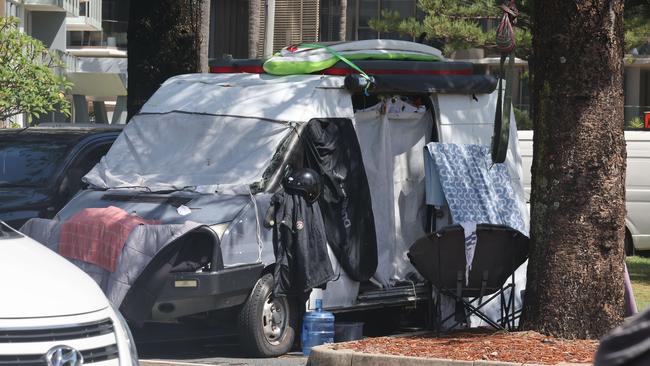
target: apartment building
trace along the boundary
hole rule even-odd
[[[126,96],[127,74],[126,51],[126,21],[128,17],[128,2],[116,0],[0,0],[0,16],[17,16],[21,22],[20,27],[22,31],[39,40],[62,59],[65,65],[64,69],[54,71],[63,74],[74,84],[69,94],[72,105],[72,117],[67,117],[59,112],[53,112],[39,118],[38,122],[109,123],[126,123]],[[16,122],[25,123],[19,117]]]

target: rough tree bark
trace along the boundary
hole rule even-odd
[[[205,73],[209,72],[209,45],[211,6],[211,0],[201,0],[200,11],[200,16],[199,35],[200,39],[199,60],[199,71]]]
[[[138,112],[142,106],[166,79],[173,76],[186,73],[201,72],[201,54],[205,53],[207,58],[207,46],[202,40],[207,40],[208,34],[202,35],[202,9],[209,0],[139,0],[130,2],[128,30],[128,90],[127,105],[129,118]]]
[[[260,35],[260,31],[261,19],[263,15],[261,10],[262,4],[262,0],[249,0],[249,17],[248,22],[249,26],[248,30],[249,38],[248,44],[249,52],[249,58],[256,58],[262,56],[258,54]]]
[[[626,157],[623,124],[623,0],[589,0],[574,2],[547,0],[534,2],[533,37],[533,87],[536,92],[533,108],[534,128],[534,154],[532,170],[531,231],[532,248],[529,263],[522,327],[565,338],[598,338],[623,321],[623,286],[625,194],[624,187]]]
[[[346,41],[347,39],[347,17],[348,1],[346,0],[340,0],[340,19],[339,40],[342,41]]]

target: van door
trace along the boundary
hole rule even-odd
[[[648,173],[650,170],[650,131],[625,131],[625,135],[627,148],[626,191],[626,206],[627,210],[626,225],[631,234],[634,246],[638,250],[650,250],[650,215],[647,214],[650,210],[650,176]]]

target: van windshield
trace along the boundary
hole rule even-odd
[[[0,145],[0,187],[35,187],[46,186],[49,180],[55,172],[66,156],[69,146],[63,143],[58,143],[55,141],[29,141],[17,139],[13,141],[3,141]]]
[[[230,117],[173,112],[164,114],[139,114],[128,124],[102,161],[85,176],[85,181],[97,188],[143,188],[148,191],[163,191],[189,189],[206,192],[238,186],[245,186],[259,181],[279,145],[292,129],[288,124],[254,118]]]

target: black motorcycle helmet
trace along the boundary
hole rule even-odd
[[[287,192],[301,194],[308,202],[312,203],[316,201],[320,195],[321,191],[321,180],[319,175],[315,170],[308,168],[301,168],[289,174],[284,180],[283,185]]]

